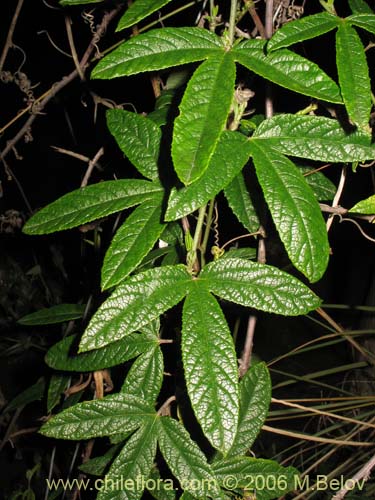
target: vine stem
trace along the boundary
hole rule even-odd
[[[210,201],[208,210],[207,215],[206,226],[201,247],[201,255],[202,267],[205,263],[205,255],[207,248],[208,241],[211,228],[211,226],[213,214],[215,203],[215,198]]]
[[[13,35],[19,15],[24,2],[24,0],[18,0],[18,3],[15,10],[10,26],[7,36],[3,51],[1,55],[0,62],[0,71],[2,71],[8,52],[11,47],[12,47],[13,43],[12,39]]]
[[[199,209],[199,211],[197,223],[195,230],[193,241],[193,243],[192,252],[196,252],[199,246],[200,241],[201,237],[202,231],[207,205],[205,205]]]
[[[229,23],[228,33],[229,43],[231,47],[233,45],[235,30],[236,19],[237,7],[237,0],[231,0],[230,16]]]

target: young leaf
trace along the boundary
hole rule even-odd
[[[135,331],[181,301],[186,294],[192,282],[191,278],[184,265],[178,265],[152,269],[127,278],[101,306],[91,320],[81,340],[79,352],[81,352],[99,348],[124,337]]]
[[[323,12],[313,15],[307,16],[297,20],[286,23],[279,29],[274,34],[267,44],[267,50],[272,51],[281,48],[287,47],[293,44],[317,37],[330,31],[337,27],[340,21],[338,17],[327,12]]]
[[[314,168],[299,165],[298,167],[301,171],[306,181],[312,189],[316,199],[320,201],[328,201],[333,200],[337,189],[333,182],[329,179],[321,172],[315,171]]]
[[[165,216],[165,220],[172,220],[179,219],[193,212],[213,198],[238,174],[248,159],[250,154],[250,144],[246,137],[236,132],[223,131],[221,135],[217,146],[212,155],[207,168],[200,178],[192,184],[179,190],[173,189],[169,197],[168,206]]]
[[[224,51],[219,55],[210,58],[198,67],[190,80],[179,108],[180,112],[174,123],[172,147],[172,156],[175,170],[180,180],[186,185],[196,181],[207,169],[210,159],[225,125],[230,109],[233,97],[235,77],[235,64],[230,53]]]
[[[264,120],[256,130],[250,141],[264,141],[266,147],[272,147],[287,155],[327,162],[344,162],[363,161],[375,158],[375,147],[370,144],[370,140],[368,136],[358,132],[346,133],[337,120],[319,116],[308,116],[284,114]]]
[[[318,307],[322,301],[307,287],[294,277],[272,266],[237,258],[229,259],[220,259],[205,266],[201,272],[198,279],[204,280],[209,290],[216,295],[224,299],[244,306],[278,314],[294,316],[306,313]]]
[[[114,342],[103,348],[91,351],[86,353],[76,354],[76,350],[71,349],[77,336],[70,336],[65,338],[50,348],[46,355],[45,360],[48,366],[56,370],[73,371],[94,371],[99,370],[117,365],[127,361],[135,357],[149,349],[158,342],[152,337],[142,334],[136,333],[132,333],[124,339]]]
[[[260,76],[290,90],[309,96],[326,101],[336,103],[342,103],[339,89],[335,82],[319,68],[316,64],[297,54],[286,49],[281,49],[265,55],[265,41],[261,40],[252,39],[241,43],[232,50],[233,58],[247,68]]]
[[[298,168],[285,156],[266,146],[253,142],[252,154],[257,176],[277,230],[290,259],[296,268],[302,272],[313,283],[321,278],[327,268],[329,256],[329,244],[324,220],[319,206],[311,189],[306,182]]]
[[[161,132],[158,126],[149,118],[139,114],[119,109],[111,109],[106,112],[107,125],[111,133],[114,137],[118,145],[124,154],[142,175],[152,180],[157,180],[159,176],[158,168],[159,150],[161,138]]]
[[[34,214],[27,222],[23,228],[23,232],[27,234],[46,234],[72,228],[136,205],[149,198],[153,193],[161,191],[161,185],[144,180],[128,179],[123,180],[108,181],[78,189],[63,196]]]
[[[70,376],[64,374],[58,373],[56,374],[52,374],[48,388],[47,399],[47,412],[49,413],[59,404],[62,394],[67,387],[68,383],[70,379]]]
[[[160,391],[163,380],[164,366],[163,355],[159,345],[155,343],[153,347],[139,356],[134,362],[127,375],[120,392],[140,397],[145,401],[153,405]]]
[[[356,31],[346,22],[341,22],[336,34],[336,59],[341,93],[350,119],[362,130],[371,136],[371,130],[369,125],[371,106],[372,108],[371,95],[371,88],[369,74],[366,57],[362,43]]]
[[[244,180],[243,174],[239,173],[225,189],[224,194],[232,211],[242,225],[251,233],[256,232],[259,228],[260,224],[259,219],[252,202]]]
[[[114,457],[119,453],[120,445],[115,445],[110,448],[104,455],[97,457],[91,459],[83,463],[79,466],[79,470],[85,473],[96,476],[103,476],[109,464],[113,461]]]
[[[214,499],[218,498],[223,499],[219,490],[216,479],[204,455],[195,443],[191,439],[185,428],[178,422],[170,417],[162,417],[159,419],[158,440],[159,446],[162,454],[173,474],[179,481],[182,489],[190,493],[195,497],[199,498],[208,496]]]
[[[281,497],[295,488],[296,483],[299,473],[294,467],[284,467],[280,465],[275,461],[250,457],[233,457],[211,464],[218,479],[219,484],[228,489],[243,489],[249,493],[256,492],[256,500],[269,500]]]
[[[239,408],[238,393],[238,372],[237,359],[231,334],[221,309],[216,300],[200,282],[195,282],[185,301],[183,309],[183,321],[181,346],[186,385],[195,415],[211,445],[225,454],[230,449],[236,434]]]
[[[85,312],[86,305],[74,304],[59,304],[48,308],[40,309],[40,310],[22,317],[17,322],[20,324],[29,326],[36,325],[43,325],[59,323],[81,318]]]
[[[44,435],[55,438],[73,440],[90,439],[95,437],[108,436],[119,433],[133,430],[155,418],[155,413],[152,407],[141,399],[136,397],[119,393],[95,400],[87,401],[78,404],[61,412],[53,417],[41,427],[40,432]]]
[[[222,39],[207,30],[194,27],[183,27],[181,28],[168,28],[156,29],[137,36],[125,42],[101,60],[90,75],[94,78],[108,79],[135,74],[147,71],[152,71],[203,60],[209,57],[220,57],[224,50]]]
[[[259,433],[268,413],[271,400],[271,391],[272,389],[270,376],[267,368],[264,363],[258,363],[251,366],[242,379],[240,383],[240,409],[238,426],[235,439],[229,451],[228,456],[241,455],[245,455],[251,448],[255,440]]]
[[[375,195],[373,195],[363,200],[362,200],[353,206],[349,211],[349,213],[357,213],[371,215],[375,214]]]
[[[139,500],[145,488],[145,482],[148,478],[151,470],[156,453],[157,439],[157,435],[155,427],[156,419],[150,420],[133,434],[127,442],[111,466],[106,476],[106,481],[110,483],[111,479],[115,485],[119,478],[127,478],[120,490],[105,488],[98,493],[97,500]]]
[[[369,7],[368,3],[364,0],[349,0],[349,4],[351,11],[352,9],[353,14],[369,14],[373,15],[374,11]]]
[[[137,0],[128,7],[125,13],[121,18],[115,31],[119,31],[125,28],[130,27],[142,20],[151,14],[170,2],[172,0]]]
[[[102,269],[102,289],[104,290],[117,284],[129,275],[149,252],[151,250],[165,228],[165,224],[161,223],[162,213],[162,193],[158,193],[146,201],[136,208],[119,229],[115,235],[106,253]]]

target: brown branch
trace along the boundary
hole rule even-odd
[[[245,2],[249,13],[259,33],[262,38],[266,38],[266,35],[265,28],[262,22],[252,1],[247,4],[247,2]]]
[[[87,186],[88,181],[96,164],[97,164],[100,158],[104,153],[104,149],[105,148],[101,147],[96,154],[93,159],[89,161],[89,164],[87,170],[81,183],[81,187],[83,187]]]
[[[72,57],[76,68],[81,80],[81,81],[85,81],[85,77],[82,69],[80,65],[77,53],[74,42],[72,30],[71,26],[72,22],[70,17],[69,16],[65,16],[65,23],[67,35]]]
[[[0,62],[0,71],[2,71],[7,55],[9,50],[12,46],[13,45],[13,41],[12,39],[15,28],[24,0],[18,0],[18,3],[15,10],[10,26],[6,40],[3,51],[1,55]]]
[[[351,478],[345,481],[344,487],[336,494],[332,498],[332,500],[342,500],[350,490],[349,485],[351,481],[351,486],[353,486],[357,483],[363,479],[366,483],[370,477],[371,472],[375,465],[375,455],[373,455],[355,475]]]

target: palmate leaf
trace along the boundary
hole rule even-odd
[[[192,281],[184,265],[175,266],[166,266],[149,270],[130,277],[120,284],[112,294],[100,307],[91,320],[81,340],[80,347],[81,352],[99,348],[124,337],[135,331],[181,301],[188,291]]]
[[[106,480],[110,485],[112,480],[114,485],[121,478],[128,479],[124,483],[121,488],[105,488],[97,495],[97,500],[140,500],[145,487],[145,482],[148,478],[151,470],[156,453],[157,437],[156,429],[157,425],[156,414],[154,419],[148,421],[130,437],[116,459],[114,461],[106,475]]]
[[[256,232],[259,228],[260,224],[259,219],[246,186],[244,178],[242,173],[239,173],[225,189],[224,194],[232,211],[242,225],[251,233]]]
[[[369,74],[366,57],[362,43],[356,31],[351,27],[349,23],[342,21],[336,34],[336,59],[341,92],[348,114],[353,123],[366,133],[371,135],[371,130],[369,125],[371,106],[372,108],[371,95],[371,88]]]
[[[272,388],[270,376],[267,367],[263,362],[252,365],[241,380],[240,385],[240,409],[238,426],[235,439],[229,451],[228,456],[245,455],[251,448],[255,440],[259,433],[268,413],[271,400],[271,392]]]
[[[107,125],[111,133],[114,137],[119,147],[125,155],[142,175],[152,180],[156,180],[159,178],[158,167],[159,152],[161,137],[161,132],[158,126],[149,118],[139,114],[119,109],[111,109],[106,112]]]
[[[172,0],[136,0],[129,6],[125,13],[121,18],[115,31],[119,31],[125,28],[130,27],[142,20],[151,14],[170,2]]]
[[[41,325],[54,324],[72,320],[81,318],[84,314],[86,308],[85,304],[59,304],[49,308],[45,308],[22,317],[17,321],[19,324],[31,326],[34,325]]]
[[[236,132],[223,131],[216,148],[212,155],[207,168],[200,178],[192,184],[179,190],[173,189],[169,197],[167,210],[165,216],[166,221],[178,219],[193,212],[213,198],[239,173],[248,159],[250,154],[250,144],[246,137]]]
[[[174,123],[172,147],[172,156],[175,170],[180,180],[186,185],[196,181],[207,169],[211,156],[214,151],[220,136],[225,126],[232,102],[235,77],[235,64],[230,53],[224,51],[219,55],[210,58],[198,67],[188,84],[179,108],[180,113]]]
[[[279,29],[274,34],[267,44],[267,50],[272,51],[281,48],[287,47],[293,44],[317,37],[330,31],[337,27],[340,21],[338,17],[327,12],[323,12],[313,15],[307,16],[297,20],[286,23]]]
[[[183,312],[182,341],[181,346],[186,385],[195,415],[206,437],[214,447],[225,454],[231,446],[236,434],[239,408],[238,393],[238,374],[237,359],[231,334],[221,309],[216,300],[200,282],[196,280],[184,303]]]
[[[102,276],[101,285],[103,290],[116,285],[125,278],[140,264],[142,260],[151,250],[163,231],[166,225],[161,222],[162,216],[162,207],[163,193],[157,193],[154,197],[144,202],[134,210],[117,232],[112,240],[111,244],[106,253],[102,269]]]
[[[319,116],[307,116],[284,114],[264,120],[254,133],[250,141],[264,142],[265,147],[272,147],[284,154],[304,158],[328,162],[344,162],[363,161],[375,158],[375,147],[370,144],[370,140],[368,136],[358,132],[346,133],[337,120]]]
[[[27,222],[23,228],[23,232],[27,234],[46,234],[72,228],[134,206],[149,198],[155,193],[163,190],[159,184],[143,180],[131,179],[120,180],[103,182],[75,190],[63,196],[34,214]]]
[[[40,433],[47,436],[62,439],[75,440],[90,439],[96,437],[108,436],[137,429],[140,426],[154,419],[156,415],[151,405],[136,397],[119,393],[99,399],[83,402],[65,410],[53,417],[45,424],[40,428]]]
[[[223,41],[219,37],[205,29],[193,27],[185,27],[181,28],[168,28],[156,29],[137,36],[125,42],[101,60],[90,75],[94,78],[108,79],[122,76],[126,76],[148,71],[152,71],[203,60],[209,57],[221,57],[224,50]]]
[[[295,267],[299,270],[312,282],[319,280],[327,268],[329,257],[329,244],[324,220],[319,206],[311,189],[306,182],[298,168],[285,156],[263,144],[258,144],[254,141],[252,145],[252,154],[257,176],[277,230],[289,257]]]
[[[147,335],[139,333],[132,333],[124,339],[114,342],[103,348],[84,353],[77,354],[72,348],[76,340],[76,336],[70,336],[65,338],[50,348],[46,355],[45,360],[48,366],[56,370],[71,371],[94,371],[118,365],[127,361],[150,349],[157,344],[157,339]]]
[[[239,258],[215,260],[204,267],[198,278],[205,281],[207,288],[213,293],[224,299],[244,306],[284,315],[294,316],[307,313],[320,305],[321,301],[312,291],[301,282],[292,276],[272,266],[262,264]]]
[[[275,461],[250,457],[234,457],[228,458],[212,464],[215,473],[219,483],[224,487],[228,488],[228,486],[244,489],[249,493],[256,492],[256,500],[269,500],[277,498],[284,495],[295,488],[296,483],[299,473],[294,467],[284,467],[280,465]]]
[[[339,88],[334,81],[319,68],[316,64],[297,54],[286,49],[281,49],[266,55],[265,50],[266,41],[253,39],[243,42],[237,46],[231,51],[235,60],[250,70],[266,79],[290,90],[309,96],[326,101],[336,103],[341,103],[342,101]]]
[[[159,345],[155,343],[154,346],[142,354],[135,360],[126,377],[121,389],[121,392],[141,397],[145,401],[154,404],[162,386],[164,371],[164,364],[162,352]]]
[[[356,213],[372,215],[375,214],[375,195],[373,195],[363,200],[362,200],[353,206],[349,211],[351,213]]]
[[[190,493],[197,498],[204,497],[202,498],[210,497],[214,499],[224,499],[218,487],[216,478],[213,473],[210,465],[202,452],[191,438],[185,428],[178,422],[170,417],[164,417],[159,418],[158,441],[160,450],[173,474],[179,481],[182,489]]]

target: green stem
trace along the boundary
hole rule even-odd
[[[205,264],[205,255],[207,248],[208,241],[211,228],[211,226],[213,214],[215,203],[215,199],[212,199],[210,202],[207,214],[207,218],[205,232],[203,238],[203,240],[201,246],[201,256],[202,266],[206,265]]]
[[[206,210],[206,206],[208,205],[205,205],[199,209],[199,213],[197,223],[195,230],[192,249],[192,252],[196,252],[199,246],[200,241],[202,232],[202,229],[204,221]]]
[[[232,46],[234,41],[234,36],[236,23],[237,5],[237,0],[231,0],[230,16],[229,23],[228,34],[229,42],[230,46]]]

